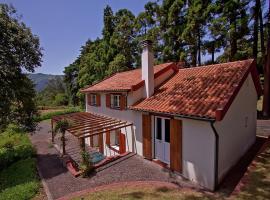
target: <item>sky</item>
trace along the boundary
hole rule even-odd
[[[0,3],[12,4],[17,10],[18,14],[22,15],[22,20],[27,26],[31,28],[33,34],[37,35],[39,37],[41,46],[43,49],[43,59],[42,66],[36,69],[35,73],[58,74],[63,74],[64,67],[65,67],[72,63],[79,55],[81,46],[89,39],[95,39],[101,36],[103,24],[103,10],[106,5],[110,5],[114,12],[122,8],[126,8],[132,11],[132,13],[136,15],[140,12],[144,10],[144,5],[150,0],[45,0],[0,0]]]

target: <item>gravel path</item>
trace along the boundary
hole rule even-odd
[[[74,177],[63,167],[57,151],[49,145],[50,133],[50,126],[49,122],[40,122],[38,131],[30,137],[32,142],[37,147],[37,158],[39,170],[44,180],[53,199],[59,198],[67,195],[71,193],[103,185],[117,182],[138,181],[158,181],[173,182],[183,186],[191,186],[189,182],[183,180],[178,176],[172,174],[159,166],[136,155],[122,161],[103,170],[98,172],[89,178]]]

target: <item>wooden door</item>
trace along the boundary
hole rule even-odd
[[[151,125],[151,115],[142,114],[142,127],[143,145],[143,156],[147,159],[152,159],[152,142]]]
[[[175,171],[182,173],[182,122],[181,120],[171,119],[170,122],[170,168]]]

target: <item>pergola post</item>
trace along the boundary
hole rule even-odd
[[[53,120],[51,118],[51,128],[52,140],[51,138],[52,142],[53,144],[54,142],[54,135],[53,124]]]
[[[66,154],[65,145],[65,132],[62,133],[62,139],[61,137],[62,143],[62,154],[65,155]]]
[[[79,138],[79,142],[81,151],[84,152],[85,150],[85,138]]]

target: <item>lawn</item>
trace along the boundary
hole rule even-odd
[[[33,158],[26,158],[28,159],[21,160],[14,163],[5,169],[0,172],[0,200],[26,200],[30,199],[35,196],[38,192],[40,187],[40,183],[37,176],[36,171],[36,160]]]
[[[80,199],[89,200],[106,200],[108,199],[113,200],[117,200],[121,199],[128,200],[143,199],[152,200],[156,199],[163,200],[170,200],[174,199],[185,200],[204,200],[215,199],[215,198],[205,194],[193,191],[194,190],[180,189],[174,189],[165,187],[145,186],[129,186],[125,187],[124,185],[124,187],[108,189],[104,191],[100,191],[94,192],[84,196],[80,196],[73,199],[74,200],[82,200]]]
[[[57,108],[45,110],[40,110],[41,115],[37,117],[36,116],[35,121],[38,122],[45,120],[50,119],[54,116],[65,114],[77,112],[80,112],[81,110],[81,108],[77,107],[70,107],[66,108],[62,108],[58,109]]]
[[[237,195],[235,199],[241,200],[244,199],[251,200],[255,199],[257,200],[270,199],[270,148],[269,146],[265,152],[264,152],[257,158],[255,168],[248,176],[247,182],[245,186],[242,188],[241,192]]]
[[[40,187],[40,183],[39,179],[37,175],[36,167],[35,150],[26,134],[15,125],[10,125],[4,132],[0,133],[0,200],[25,200],[33,198],[39,191]]]

